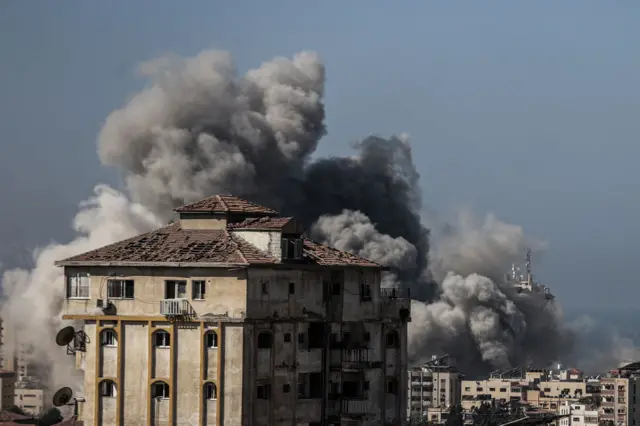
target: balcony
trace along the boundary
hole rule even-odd
[[[180,299],[164,299],[160,301],[160,311],[161,315],[169,317],[175,317],[194,316],[195,312],[189,302],[185,297]]]
[[[400,288],[382,288],[380,295],[380,315],[384,318],[397,318],[407,322],[411,321],[410,289]]]
[[[331,365],[334,366],[349,368],[364,368],[369,367],[373,368],[377,365],[381,365],[381,361],[376,355],[374,351],[370,349],[335,349],[331,351]]]
[[[370,413],[371,409],[371,405],[369,400],[342,400],[341,404],[342,414],[350,416],[362,416]]]

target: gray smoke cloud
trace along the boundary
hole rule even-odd
[[[52,262],[146,231],[170,219],[174,207],[217,193],[230,193],[263,203],[299,218],[316,238],[394,267],[387,284],[410,288],[415,300],[411,332],[412,358],[418,362],[423,355],[445,351],[460,358],[468,373],[521,362],[531,356],[544,362],[562,355],[562,322],[559,310],[511,293],[499,280],[510,258],[522,255],[524,244],[521,230],[493,220],[471,235],[464,227],[449,229],[430,256],[429,232],[421,219],[421,190],[407,135],[386,138],[371,136],[354,145],[354,156],[311,159],[325,131],[323,98],[326,69],[315,52],[302,52],[290,59],[278,57],[241,76],[226,52],[206,51],[192,58],[165,57],[142,65],[139,72],[149,78],[149,85],[108,116],[98,137],[98,155],[103,164],[120,170],[126,183],[125,195],[102,185],[80,209],[74,223],[79,238],[65,245],[53,244],[34,253],[35,268],[30,271],[7,271],[1,281],[6,296],[0,312],[34,346],[33,359],[53,366],[50,386],[68,385],[70,359],[53,344],[52,332],[65,324],[59,310],[65,294],[62,273]]]

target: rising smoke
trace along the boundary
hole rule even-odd
[[[97,187],[94,196],[81,206],[73,224],[79,238],[66,245],[51,245],[33,254],[37,265],[30,271],[7,271],[2,280],[5,297],[1,314],[35,347],[33,358],[54,365],[51,386],[69,385],[69,358],[53,343],[50,330],[59,328],[64,287],[60,270],[52,262],[150,229],[170,219],[172,208],[217,193],[229,193],[255,200],[300,218],[315,238],[391,266],[393,270],[384,283],[410,288],[415,299],[410,334],[412,357],[416,362],[431,354],[447,352],[456,356],[468,374],[525,362],[544,363],[557,359],[567,349],[561,313],[554,307],[512,292],[504,284],[502,275],[512,260],[521,256],[527,243],[521,229],[490,218],[478,225],[463,221],[437,236],[430,254],[429,233],[420,216],[422,205],[419,179],[406,135],[389,138],[370,136],[354,146],[354,157],[310,159],[325,132],[323,99],[325,68],[316,54],[304,51],[291,59],[277,58],[239,77],[228,53],[207,51],[188,59],[165,58],[142,65],[141,71],[152,83],[108,117],[98,139],[98,154],[103,164],[117,168],[126,180],[126,195],[103,185]]]

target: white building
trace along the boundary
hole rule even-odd
[[[574,403],[567,401],[561,403],[559,414],[562,415],[567,415],[569,416],[559,420],[560,426],[598,426],[599,422],[599,417],[597,408],[581,404]]]
[[[84,334],[76,342],[78,365],[84,368],[84,389],[87,396],[80,415],[87,425],[148,426],[152,425],[215,424],[220,426],[370,424],[400,425],[405,421],[406,403],[407,322],[410,318],[410,301],[401,290],[380,289],[382,267],[370,261],[308,240],[294,217],[282,217],[272,210],[232,196],[216,196],[176,209],[180,220],[160,229],[58,262],[64,269],[67,285],[64,319],[84,321]]]
[[[414,419],[427,417],[430,422],[440,423],[444,421],[452,405],[460,405],[460,382],[461,376],[455,365],[455,359],[448,355],[439,357],[433,356],[431,360],[421,366],[411,368],[408,372],[408,392],[407,417]]]

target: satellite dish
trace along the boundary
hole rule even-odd
[[[66,405],[71,401],[73,394],[72,389],[68,387],[64,387],[55,392],[52,401],[54,406],[58,407]]]
[[[66,346],[73,341],[76,333],[74,327],[68,326],[59,331],[56,336],[56,344],[60,346]]]

